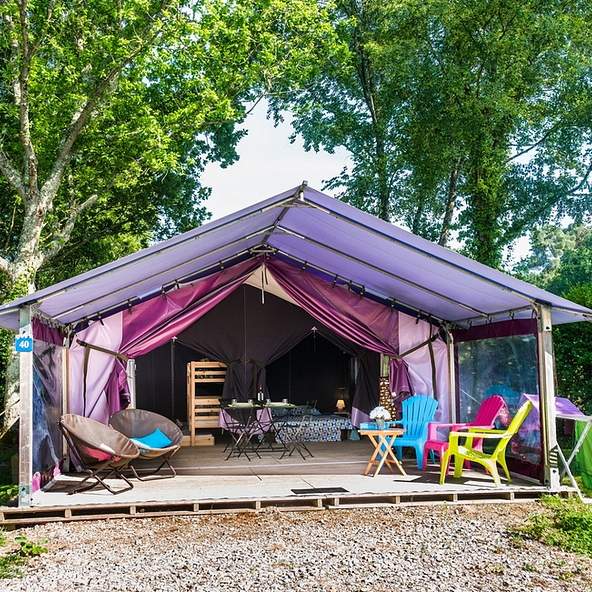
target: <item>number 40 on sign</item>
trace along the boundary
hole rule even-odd
[[[16,337],[15,344],[15,349],[16,353],[31,352],[33,351],[33,338],[27,331],[23,331]]]

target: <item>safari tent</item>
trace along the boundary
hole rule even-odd
[[[427,394],[437,399],[439,421],[472,419],[479,403],[490,394],[502,394],[511,412],[525,395],[538,396],[541,423],[513,452],[513,470],[534,477],[552,489],[560,483],[553,449],[556,445],[552,337],[552,325],[592,319],[592,311],[443,248],[303,185],[143,250],[0,307],[0,326],[13,330],[22,339],[33,337],[33,350],[20,353],[21,390],[20,415],[19,503],[27,507],[41,476],[52,472],[63,455],[61,438],[56,426],[60,413],[69,412],[107,422],[111,414],[128,405],[148,407],[173,419],[183,420],[185,365],[191,359],[219,360],[227,366],[223,397],[247,400],[261,385],[273,400],[289,397],[297,403],[315,399],[321,409],[333,410],[338,399],[346,398],[354,427],[365,420],[379,400],[378,376],[388,376],[389,388],[395,399],[414,394]]]

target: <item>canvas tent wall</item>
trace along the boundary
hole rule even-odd
[[[555,446],[551,325],[592,318],[591,311],[431,243],[303,185],[237,213],[0,307],[0,326],[52,340],[58,332],[66,338],[70,368],[68,390],[70,411],[88,414],[90,409],[105,418],[120,405],[119,393],[125,388],[125,374],[113,372],[131,358],[171,340],[216,306],[245,281],[252,281],[253,272],[270,274],[289,298],[340,336],[361,346],[393,357],[392,367],[399,379],[433,383],[434,365],[421,358],[426,348],[446,353],[453,330],[506,321],[515,322],[536,318],[538,372],[546,483],[555,478],[551,449]],[[32,440],[32,356],[22,355],[21,438],[28,451]],[[26,503],[31,476],[26,453],[21,464],[22,502]],[[437,366],[443,381],[450,374],[456,387],[455,366]],[[106,354],[102,349],[118,353],[118,357]],[[396,356],[411,351],[402,361]],[[440,394],[443,404],[450,393]]]
[[[322,278],[304,274],[284,263],[264,259],[262,264],[259,258],[245,262],[183,287],[164,298],[154,298],[133,308],[131,312],[126,309],[80,331],[70,349],[70,383],[82,397],[70,400],[70,411],[105,422],[122,405],[120,396],[125,384],[125,372],[120,360],[102,351],[88,350],[87,343],[133,358],[167,342],[173,337],[192,348],[229,365],[224,390],[225,398],[244,400],[253,397],[259,383],[265,385],[265,368],[267,364],[289,350],[313,330],[312,318],[317,325],[316,329],[327,338],[351,350],[351,354],[361,358],[365,349],[388,355],[399,355],[399,321],[406,315],[369,299],[360,299],[359,295],[346,288],[332,285]],[[242,283],[253,274],[254,261],[256,273],[265,264],[266,272],[284,283],[309,311],[287,302],[277,314],[278,320],[265,327],[250,318],[257,333],[246,345],[242,337],[248,334],[231,323],[222,323],[219,317],[230,319],[232,304],[225,303]],[[420,357],[417,363],[430,364],[432,359],[440,380],[432,386],[433,371],[426,375],[416,371],[416,383],[420,391],[436,395],[442,399],[443,412],[447,418],[448,387],[446,346],[437,338],[427,347],[412,353]],[[379,401],[372,397],[364,380],[360,380],[357,387],[365,391],[354,397],[353,422],[367,421],[370,410]],[[408,318],[405,339],[414,348],[438,334],[424,321]],[[393,379],[409,391],[414,390],[405,377],[398,376]],[[272,304],[260,312],[260,319],[272,315]],[[396,368],[406,375],[406,364]],[[222,312],[214,316],[215,310],[221,308]]]

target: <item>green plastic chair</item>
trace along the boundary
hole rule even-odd
[[[505,455],[507,446],[517,432],[532,408],[532,401],[527,401],[519,409],[506,430],[475,428],[470,427],[465,431],[450,431],[448,449],[444,453],[441,463],[440,485],[444,484],[448,470],[449,458],[455,456],[455,464],[454,477],[459,479],[462,475],[463,466],[465,460],[483,465],[491,473],[496,487],[500,486],[500,479],[497,467],[498,462],[504,470],[507,480],[511,483],[511,478],[507,467]],[[474,449],[473,444],[474,439],[498,439],[499,441],[494,451],[490,454]],[[461,446],[459,438],[466,438],[465,442]]]

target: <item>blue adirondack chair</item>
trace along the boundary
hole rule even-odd
[[[428,423],[433,421],[438,404],[434,398],[426,395],[415,395],[403,401],[402,406],[402,418],[400,423],[405,430],[404,435],[396,438],[392,446],[396,449],[397,458],[402,461],[402,447],[413,447],[415,450],[418,467],[422,469],[424,448],[428,433]]]

